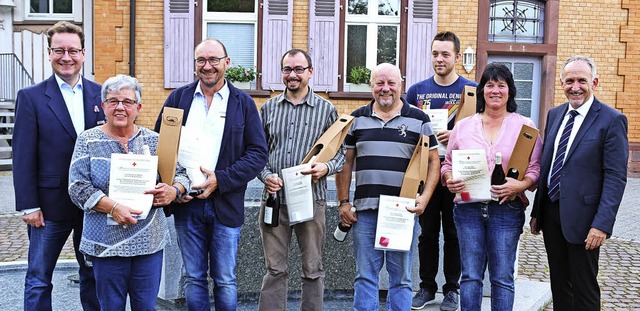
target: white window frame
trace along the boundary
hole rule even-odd
[[[202,35],[202,39],[207,38],[208,24],[212,23],[221,24],[219,23],[236,24],[253,24],[254,28],[254,36],[253,67],[257,66],[257,56],[258,48],[257,44],[258,34],[258,9],[260,4],[255,0],[254,13],[236,12],[237,13],[229,12],[209,12],[207,8],[207,1],[204,0],[203,20]],[[233,55],[229,55],[233,63]],[[228,45],[229,43],[222,42]]]
[[[82,22],[82,14],[83,0],[72,0],[72,13],[30,13],[30,0],[24,0],[23,4],[24,14],[24,20],[44,20],[49,21],[54,20],[58,21],[62,20],[69,21]],[[53,2],[57,0],[48,0],[50,4],[49,6],[51,11],[53,8]]]
[[[345,47],[349,39],[348,36],[348,27],[352,25],[355,26],[367,26],[366,62],[365,67],[372,69],[377,65],[377,52],[370,51],[377,51],[378,37],[378,26],[394,26],[397,28],[396,37],[396,65],[399,65],[400,51],[401,19],[401,11],[402,2],[399,0],[398,16],[390,16],[378,15],[378,0],[369,0],[368,15],[358,14],[349,14],[348,9],[345,10]],[[347,67],[347,56],[348,52],[346,47],[344,53],[343,71],[347,77],[349,74]],[[350,85],[345,77],[343,81],[344,86]]]

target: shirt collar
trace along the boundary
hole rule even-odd
[[[61,90],[65,84],[69,89],[78,88],[81,90],[83,89],[82,80],[82,76],[80,76],[78,81],[74,87],[72,88],[68,83],[63,80],[56,74],[54,74],[54,76],[58,85]]]
[[[214,98],[218,94],[222,99],[226,99],[229,97],[230,91],[228,84],[225,78],[225,82],[223,86],[219,91],[214,94]],[[196,88],[194,94],[197,95],[205,96],[205,95],[202,90],[201,85],[201,81],[199,81],[196,86]]]
[[[582,105],[579,108],[575,109],[569,104],[569,108],[567,112],[568,113],[573,110],[576,110],[581,116],[585,117],[590,109],[594,101],[594,95],[591,95],[589,99]]]
[[[304,99],[301,102],[301,104],[306,104],[311,107],[315,107],[315,97],[313,96],[313,92],[312,88],[308,86],[308,92]],[[279,96],[278,94],[277,102],[280,103],[287,102],[293,104],[287,98],[287,90],[285,89]]]

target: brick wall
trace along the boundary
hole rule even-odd
[[[438,32],[447,31],[453,31],[459,38],[461,42],[461,54],[470,45],[477,53],[477,33],[478,5],[473,5],[465,6],[463,15],[460,9],[461,5],[459,1],[451,0],[438,0],[437,24]],[[460,75],[471,80],[475,80],[476,68],[475,66],[471,72],[467,74],[462,65],[462,58],[456,66],[456,72]]]
[[[599,84],[594,95],[601,101],[625,113],[622,105],[616,102],[617,93],[624,91],[625,78],[619,74],[617,66],[620,59],[625,59],[625,44],[620,42],[620,32],[621,26],[627,23],[627,11],[621,8],[620,0],[603,0],[590,2],[572,1],[561,1],[559,15],[557,56],[558,54],[557,74],[559,79],[560,70],[563,63],[570,55],[582,54],[593,58],[596,63],[599,79]],[[566,103],[566,98],[558,81],[555,91],[555,105]]]

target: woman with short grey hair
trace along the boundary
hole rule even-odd
[[[73,203],[85,211],[84,227],[80,244],[80,250],[93,265],[98,299],[102,310],[125,310],[127,295],[130,295],[131,310],[154,310],[161,277],[163,250],[169,238],[168,228],[164,213],[160,208],[181,197],[191,187],[184,168],[178,166],[174,182],[170,185],[160,182],[152,189],[148,189],[143,193],[154,195],[153,206],[145,219],[138,217],[142,212],[139,207],[128,206],[109,197],[111,158],[112,154],[145,154],[147,149],[150,155],[156,155],[158,143],[158,134],[148,129],[134,124],[141,108],[141,87],[136,78],[124,75],[118,75],[107,80],[101,87],[102,104],[107,120],[106,124],[87,130],[80,134],[76,142],[69,173],[69,193]]]

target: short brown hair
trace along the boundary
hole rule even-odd
[[[49,47],[51,47],[51,43],[53,35],[57,33],[67,33],[76,34],[79,36],[81,43],[81,48],[84,49],[84,44],[85,36],[82,28],[72,23],[65,21],[60,21],[51,27],[47,32],[47,39]]]

